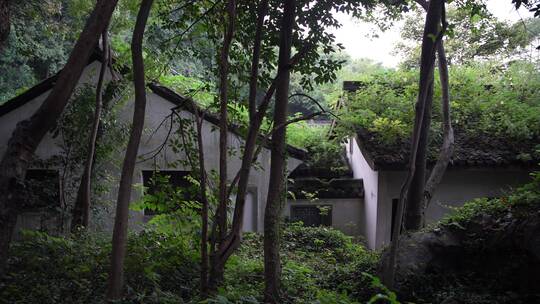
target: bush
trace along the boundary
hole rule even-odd
[[[41,232],[25,232],[22,241],[13,243],[7,274],[0,283],[0,303],[103,303],[110,260],[110,238],[85,234],[67,238],[53,237]],[[165,303],[169,300],[173,300],[177,303],[193,297],[197,289],[198,262],[194,254],[180,246],[181,242],[174,238],[167,238],[151,232],[138,235],[130,235],[125,264],[128,296],[125,303]]]
[[[370,286],[370,279],[365,277],[362,272],[373,272],[378,262],[378,254],[367,250],[361,245],[353,242],[352,238],[335,229],[324,227],[306,227],[296,223],[288,225],[283,229],[281,249],[282,275],[282,284],[285,295],[285,303],[355,303],[354,301],[366,302],[375,292]],[[264,285],[263,251],[262,238],[259,234],[246,234],[240,249],[230,260],[225,273],[226,283],[221,295],[234,303],[252,303],[253,299],[260,301]]]
[[[0,303],[103,303],[108,275],[111,246],[109,237],[84,234],[65,238],[53,237],[41,232],[25,232],[23,240],[13,243],[7,274],[0,282]],[[324,227],[304,227],[298,224],[293,224],[284,228],[282,236],[282,274],[285,303],[354,303],[368,300],[375,291],[370,288],[370,279],[365,277],[361,272],[373,272],[378,259],[378,255],[353,242],[351,238],[336,230]],[[152,231],[144,231],[140,234],[129,236],[125,268],[127,296],[123,303],[198,303],[199,269],[199,254],[193,241],[186,241],[186,236],[159,233]],[[264,286],[263,241],[261,235],[247,233],[240,248],[226,264],[225,281],[217,297],[206,301],[208,303],[260,303]]]

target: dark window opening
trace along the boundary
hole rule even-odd
[[[397,199],[392,199],[392,212],[390,236],[391,241],[393,238],[393,234],[395,223],[395,218],[397,210],[397,206],[398,206],[399,199],[395,198]]]
[[[294,222],[302,221],[305,226],[317,227],[318,226],[332,226],[332,210],[331,206],[291,206],[291,220]]]
[[[174,190],[174,191],[181,190],[181,199],[186,200],[192,200],[196,196],[193,185],[188,178],[190,171],[142,171],[143,183],[145,189],[145,194],[155,195],[158,199],[158,204],[167,204],[167,200],[173,199],[167,191]],[[144,208],[144,215],[154,215],[162,213],[156,209]],[[163,197],[157,194],[161,192],[165,192]],[[171,203],[178,203],[176,202],[168,202]]]
[[[24,200],[21,205],[23,207],[23,211],[33,211],[42,210],[47,208],[54,209],[60,206],[60,178],[57,170],[41,169],[27,169],[24,185]]]

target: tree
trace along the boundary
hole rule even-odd
[[[512,24],[499,20],[484,9],[472,9],[468,7],[451,7],[448,11],[449,32],[445,41],[447,55],[449,64],[464,64],[479,60],[495,59],[504,62],[519,58],[528,58],[531,52],[531,44],[540,37],[540,21],[536,19],[526,19]],[[416,67],[420,50],[415,42],[422,38],[420,14],[416,14],[406,19],[401,35],[404,41],[396,46],[396,53],[405,54],[402,65],[407,68]]]
[[[236,13],[238,26],[234,36],[236,43],[231,45],[230,58],[234,58],[236,64],[230,66],[231,79],[245,79],[249,84],[247,99],[249,111],[249,120],[245,144],[243,148],[241,168],[232,181],[226,192],[231,193],[236,188],[237,192],[231,229],[227,231],[225,238],[216,242],[215,238],[211,237],[210,251],[211,259],[209,280],[221,280],[219,274],[223,272],[226,261],[240,244],[242,223],[247,185],[252,164],[257,157],[260,129],[267,115],[278,80],[287,70],[298,69],[301,74],[311,76],[302,83],[328,81],[335,78],[335,73],[342,63],[320,55],[331,53],[341,47],[333,45],[334,37],[324,31],[327,26],[335,26],[337,22],[330,13],[333,7],[357,14],[361,9],[359,4],[353,5],[346,1],[337,3],[330,1],[319,1],[316,6],[309,5],[309,9],[299,9],[307,7],[308,1],[297,3],[299,15],[298,19],[302,27],[310,29],[310,35],[303,31],[298,31],[298,35],[293,35],[293,43],[298,51],[285,68],[278,71],[277,76],[271,77],[275,60],[275,45],[281,29],[276,22],[282,17],[281,5],[277,2],[272,6],[269,1],[252,2],[240,2]],[[214,35],[216,31],[212,7],[209,7],[201,16],[205,30]],[[266,86],[266,91],[257,103],[257,88]],[[213,220],[213,227],[225,226],[221,217]],[[229,99],[241,98],[235,102],[243,101],[242,96],[234,95]],[[230,81],[234,92],[238,90],[234,81]],[[211,282],[210,290],[215,289],[218,283]],[[316,75],[315,80],[311,78],[312,73]],[[326,17],[321,19],[322,11]],[[304,62],[301,58],[311,59]],[[318,45],[323,49],[319,53]],[[278,129],[284,128],[283,124]],[[262,62],[259,58],[265,58]],[[218,11],[215,15],[220,16]]]
[[[107,297],[108,300],[118,300],[122,298],[124,281],[124,271],[123,271],[127,239],[129,206],[132,188],[132,182],[139,145],[144,125],[146,102],[146,89],[144,63],[142,49],[143,38],[147,22],[153,2],[153,0],[142,0],[133,33],[131,48],[133,65],[135,100],[133,119],[133,124],[130,132],[130,136],[123,163],[118,195],[112,243],[111,262],[111,268],[108,282]]]
[[[20,211],[16,198],[25,176],[26,170],[31,162],[33,154],[39,144],[45,135],[52,127],[62,112],[67,103],[100,36],[109,21],[116,6],[117,0],[106,1],[102,0],[97,2],[95,7],[78,39],[68,60],[63,70],[61,71],[55,86],[40,107],[29,120],[19,122],[10,139],[5,153],[0,163],[0,274],[2,274],[7,260],[9,246],[18,215]]]
[[[383,274],[385,284],[391,289],[394,283],[395,267],[395,261],[399,244],[399,237],[402,227],[404,211],[406,215],[405,226],[413,227],[422,221],[420,205],[424,188],[424,181],[427,145],[427,137],[431,116],[431,106],[433,94],[433,78],[436,49],[441,40],[445,30],[444,7],[444,0],[431,0],[428,6],[422,41],[419,88],[417,101],[415,109],[415,120],[411,143],[411,149],[408,173],[401,189],[395,220],[392,242],[390,247],[389,258]],[[420,177],[416,171],[420,169]],[[416,199],[416,201],[409,200]]]
[[[271,152],[270,178],[264,220],[264,250],[265,288],[264,297],[266,303],[280,303],[280,293],[281,267],[279,253],[280,249],[280,218],[282,211],[284,195],[283,194],[283,183],[284,179],[286,158],[285,153],[285,146],[286,128],[280,126],[286,124],[290,77],[290,72],[288,68],[291,55],[292,37],[296,11],[296,0],[286,0],[284,3],[283,17],[281,23],[281,28],[279,52],[278,71],[279,78],[277,80],[275,106],[273,118],[273,124]]]
[[[228,191],[227,166],[228,140],[228,92],[229,82],[228,78],[229,74],[229,53],[235,30],[236,4],[236,0],[229,0],[226,7],[227,15],[227,22],[224,31],[224,39],[220,54],[219,71],[220,80],[219,85],[220,115],[220,119],[219,162],[219,199],[216,215],[218,234],[214,236],[214,243],[217,236],[219,246],[224,242],[228,231],[227,222],[227,210],[229,198]],[[217,252],[213,252],[211,258],[212,265],[209,280],[209,288],[213,291],[217,290],[217,284],[223,280],[223,267],[216,266],[216,263],[220,263],[221,259],[216,256]]]
[[[74,208],[71,225],[71,230],[74,231],[79,227],[88,227],[89,223],[89,219],[91,198],[91,188],[92,170],[95,157],[96,142],[98,137],[98,132],[103,104],[103,89],[106,71],[109,64],[109,57],[108,32],[106,28],[102,35],[102,51],[103,53],[101,66],[96,89],[96,98],[94,115],[91,128],[86,159],[82,177],[80,183]]]

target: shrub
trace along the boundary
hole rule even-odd
[[[0,285],[0,303],[103,303],[108,275],[111,246],[109,238],[87,234],[67,238],[53,237],[41,232],[25,232],[22,240],[13,244],[6,277],[2,278]],[[130,234],[125,264],[126,268],[126,283],[128,294],[126,302],[165,303],[170,300],[179,301],[192,298],[197,289],[198,262],[195,255],[181,246],[182,242],[175,238],[169,238],[150,232],[135,236]]]

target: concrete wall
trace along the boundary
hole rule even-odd
[[[41,95],[4,115],[0,116],[0,157],[3,157],[6,151],[8,142],[18,122],[29,118],[39,108],[51,91],[47,91]],[[69,221],[63,223],[60,216],[54,217],[50,215],[32,211],[19,216],[16,225],[16,231],[23,229],[33,229],[42,230],[46,228],[55,233],[60,233],[69,225]],[[59,144],[62,140],[61,135],[56,138],[52,137],[51,133],[47,133],[38,147],[35,154],[38,159],[45,160],[59,154],[62,150]],[[101,62],[95,61],[86,67],[75,90],[79,89],[85,85],[97,83]],[[105,75],[105,81],[109,81],[112,75],[107,71]],[[49,168],[58,170],[61,168]]]
[[[516,169],[449,169],[445,174],[441,183],[437,189],[426,213],[426,219],[428,224],[439,220],[447,214],[452,212],[451,207],[458,207],[475,198],[486,197],[496,197],[501,195],[515,187],[526,183],[530,178],[527,171]],[[390,234],[392,207],[392,199],[399,199],[399,191],[405,177],[405,172],[399,171],[381,171],[379,174],[379,204],[377,224],[377,236],[376,249],[389,244],[390,240]]]
[[[318,199],[314,202],[306,199],[289,200],[286,208],[285,209],[285,216],[290,217],[292,206],[305,205],[309,205],[313,206],[317,205],[330,206],[332,207],[332,227],[337,229],[348,235],[357,237],[364,238],[363,230],[365,214],[364,213],[364,208],[362,199],[358,198],[351,198],[349,199]]]
[[[360,230],[366,239],[368,248],[376,248],[376,232],[378,211],[377,208],[377,204],[379,193],[379,183],[378,185],[379,176],[378,172],[373,170],[369,165],[359,148],[358,144],[355,138],[349,138],[347,145],[347,157],[353,171],[354,178],[363,179],[364,191],[364,196],[363,213],[364,219],[360,221],[361,225]]]
[[[250,224],[244,229],[262,232],[263,228],[264,213],[268,189],[270,164],[270,150],[262,149],[257,160],[261,168],[254,168],[250,171],[248,204],[249,211],[245,214],[255,217],[249,220]],[[166,120],[162,125],[163,120],[171,114],[171,109],[176,106],[154,93],[148,93],[148,104],[145,125],[145,133],[142,139],[139,155],[147,154],[162,145],[170,128],[170,120]],[[161,169],[190,171],[192,168],[178,164],[175,169],[170,165],[180,160],[185,160],[186,156],[182,153],[174,153],[167,144],[157,158],[146,161],[137,165],[134,180],[142,181],[142,170],[153,170],[156,166]],[[213,170],[219,171],[219,128],[205,120],[202,128],[206,170],[209,172]],[[228,161],[228,176],[231,182],[241,166],[241,150],[245,141],[230,132],[228,146],[235,151]],[[301,162],[293,158],[288,158],[287,168],[289,172],[295,169]],[[193,121],[193,115],[187,111],[179,111],[180,117]],[[142,193],[133,193],[134,200],[141,197]],[[130,112],[132,107],[129,102],[126,107]],[[184,125],[185,128],[194,128],[194,125]],[[174,125],[173,130],[180,126]]]
[[[138,156],[141,160],[150,156],[164,143],[171,127],[171,120],[167,118],[176,105],[147,90],[147,106],[145,118],[145,127]],[[264,211],[268,189],[270,160],[270,150],[263,148],[258,158],[261,169],[252,169],[249,182],[249,216],[253,217],[245,229],[259,231],[263,230]],[[17,122],[30,117],[41,104],[50,92],[46,92],[23,106],[0,117],[0,157],[4,154],[8,141]],[[138,163],[134,173],[134,183],[142,184],[142,170],[153,170],[157,168],[163,170],[192,170],[188,167],[176,161],[186,159],[185,154],[173,152],[167,143],[162,151],[154,158]],[[205,150],[205,163],[207,171],[218,170],[219,166],[219,131],[215,125],[205,121],[203,125],[203,138]],[[42,160],[58,154],[61,150],[58,146],[61,138],[54,138],[48,133],[36,151],[36,156]],[[228,175],[231,181],[240,167],[240,149],[243,144],[243,140],[230,132],[229,144],[236,152],[236,156],[231,156],[228,162]],[[100,230],[111,231],[113,226],[114,210],[114,204],[100,208],[99,219],[95,218],[96,229]],[[81,78],[81,83],[96,83],[101,62],[94,62],[87,67]],[[142,211],[130,211],[131,229],[138,229],[142,223],[147,220]],[[119,114],[119,121],[130,122],[133,114],[133,100],[129,100]],[[34,228],[38,226],[35,219],[36,215],[32,214],[28,219],[19,219],[18,228]],[[302,162],[293,158],[288,158],[287,172],[294,170]],[[120,176],[120,167],[110,165],[113,170],[112,183],[115,187]],[[117,188],[113,188],[104,198],[112,202],[116,202]],[[140,188],[134,187],[132,194],[132,202],[140,199],[142,195]],[[178,111],[181,117],[193,120],[192,114],[186,111]],[[114,158],[120,163],[124,156],[122,152]],[[194,128],[194,125],[186,125],[185,128]],[[173,132],[178,125],[173,125]],[[111,79],[108,73],[106,79]]]

